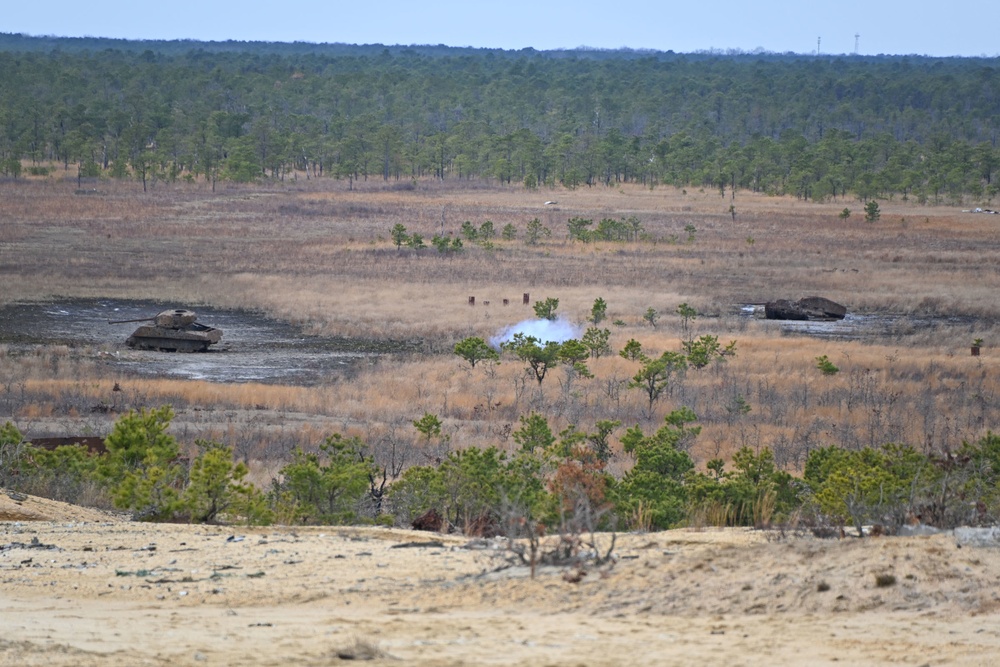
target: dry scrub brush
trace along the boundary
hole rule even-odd
[[[711,193],[629,187],[547,192],[474,184],[423,182],[405,190],[378,182],[347,184],[329,180],[218,189],[162,182],[145,195],[136,183],[101,182],[96,195],[74,196],[75,182],[1,183],[0,239],[4,253],[0,302],[71,296],[136,298],[259,309],[301,325],[307,333],[399,341],[402,350],[415,340],[423,353],[380,356],[349,379],[332,377],[320,387],[284,387],[135,379],[104,368],[87,350],[63,349],[3,358],[2,415],[43,428],[105,418],[87,410],[99,404],[115,409],[171,402],[192,427],[230,432],[225,411],[281,413],[280,426],[259,427],[261,441],[284,449],[292,439],[336,429],[371,438],[400,437],[424,411],[441,415],[452,447],[498,443],[508,448],[519,417],[533,410],[546,414],[557,433],[571,423],[586,431],[602,418],[653,428],[665,413],[682,404],[694,408],[705,428],[692,452],[703,461],[743,446],[771,447],[784,465],[796,467],[810,448],[826,444],[860,446],[895,440],[935,449],[952,447],[998,424],[996,362],[988,343],[1000,340],[1000,276],[993,266],[1000,244],[988,218],[898,202],[886,204],[878,223],[836,217],[848,201],[819,204],[737,193],[735,221],[728,211],[730,201]],[[539,389],[514,360],[472,371],[449,352],[456,341],[472,335],[486,338],[533,313],[519,299],[527,291],[533,299],[560,298],[559,313],[582,325],[595,298],[605,298],[615,350],[634,336],[650,351],[677,350],[682,333],[674,309],[683,301],[700,311],[692,333],[739,341],[736,359],[679,377],[647,420],[640,392],[626,387],[637,366],[616,356],[591,362],[593,380],[555,372]],[[738,316],[738,304],[815,293],[843,302],[852,310],[914,316],[870,344],[782,336],[775,325]],[[397,223],[425,236],[458,231],[464,220],[516,226],[520,238],[486,249],[470,243],[457,255],[393,248],[388,231]],[[568,218],[634,217],[644,224],[645,240],[634,243],[573,243],[566,239]],[[535,247],[523,243],[524,227],[536,217],[554,233]],[[814,366],[819,355],[828,355],[842,370],[834,377],[823,376]],[[974,336],[988,340],[985,356],[971,360],[966,349]],[[648,307],[662,314],[655,330],[642,319]],[[109,389],[116,381],[128,389],[124,398]]]
[[[650,433],[668,412],[683,405],[694,409],[704,430],[690,452],[700,462],[727,456],[741,447],[770,448],[781,466],[800,469],[810,449],[835,443],[851,449],[899,441],[927,451],[954,449],[964,440],[975,440],[1000,421],[1000,388],[996,357],[956,355],[947,350],[826,341],[802,337],[773,337],[767,323],[751,322],[743,332],[722,338],[738,340],[737,357],[675,377],[649,417],[644,393],[627,385],[640,366],[617,355],[589,361],[593,379],[556,369],[539,385],[516,359],[504,357],[500,364],[480,364],[474,369],[454,354],[404,354],[373,357],[353,378],[307,387],[134,378],[115,373],[68,349],[5,359],[0,398],[0,419],[10,418],[31,435],[81,435],[78,431],[52,432],[84,425],[98,435],[117,414],[134,407],[172,404],[179,412],[174,426],[184,436],[213,438],[233,447],[241,458],[275,461],[297,446],[314,447],[333,431],[358,436],[372,444],[387,439],[419,450],[420,440],[412,422],[428,412],[442,419],[445,448],[495,445],[512,452],[516,446],[511,437],[521,417],[536,412],[545,416],[556,434],[570,426],[592,433],[598,420],[621,421],[611,438],[614,471],[629,467],[618,441],[626,427],[638,424]],[[679,349],[678,331],[630,327],[614,333],[611,345],[619,350],[630,337],[638,338],[650,354]],[[824,354],[841,369],[835,376],[823,375],[815,363]],[[696,332],[707,331],[714,322],[700,320]]]

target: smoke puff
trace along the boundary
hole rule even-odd
[[[561,318],[553,321],[545,319],[529,319],[507,327],[490,339],[491,346],[498,350],[502,343],[510,342],[513,338],[518,333],[538,339],[543,344],[550,342],[560,342],[579,337],[581,329],[567,320]]]

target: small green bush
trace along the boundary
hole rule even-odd
[[[292,462],[282,468],[279,472],[280,481],[274,480],[271,496],[282,518],[300,523],[333,525],[354,522],[358,516],[358,510],[367,494],[371,477],[375,474],[374,464],[362,455],[363,443],[356,438],[345,438],[339,434],[334,434],[321,445],[319,453],[304,452],[301,448],[294,452]]]
[[[263,494],[251,484],[244,482],[249,469],[241,462],[234,462],[232,448],[210,441],[197,441],[201,454],[192,462],[187,485],[180,497],[180,510],[188,515],[191,521],[206,523],[217,522],[223,514],[230,520],[240,519],[249,525],[260,525],[270,523],[273,514],[265,504]]]
[[[816,357],[816,367],[826,376],[832,376],[837,374],[840,369],[831,362],[826,355]]]

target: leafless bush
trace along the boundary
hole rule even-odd
[[[617,536],[613,531],[608,539],[596,531],[596,527],[607,510],[596,510],[584,495],[580,493],[572,514],[563,513],[556,535],[548,535],[546,526],[516,504],[508,503],[502,513],[502,525],[504,532],[502,548],[493,555],[501,563],[493,567],[494,571],[517,566],[530,568],[530,576],[534,579],[538,566],[549,566],[567,568],[567,573],[577,581],[591,570],[612,568],[617,561],[614,551]]]

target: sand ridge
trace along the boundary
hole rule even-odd
[[[7,490],[0,488],[0,521],[89,521],[96,522],[121,520],[123,515],[91,508],[83,507],[39,497]]]
[[[617,536],[615,566],[591,570],[577,583],[568,582],[562,568],[541,568],[532,580],[525,568],[499,569],[498,551],[463,537],[385,528],[207,526],[137,523],[106,519],[0,522],[0,665],[224,665],[337,664],[344,649],[360,642],[382,652],[374,664],[488,665],[705,665],[721,660],[742,665],[905,664],[987,665],[1000,650],[997,620],[1000,550],[960,546],[949,533],[926,537],[827,540],[743,529],[682,530]],[[878,575],[895,577],[890,585],[878,585]],[[599,544],[609,545],[610,535],[596,535]]]

